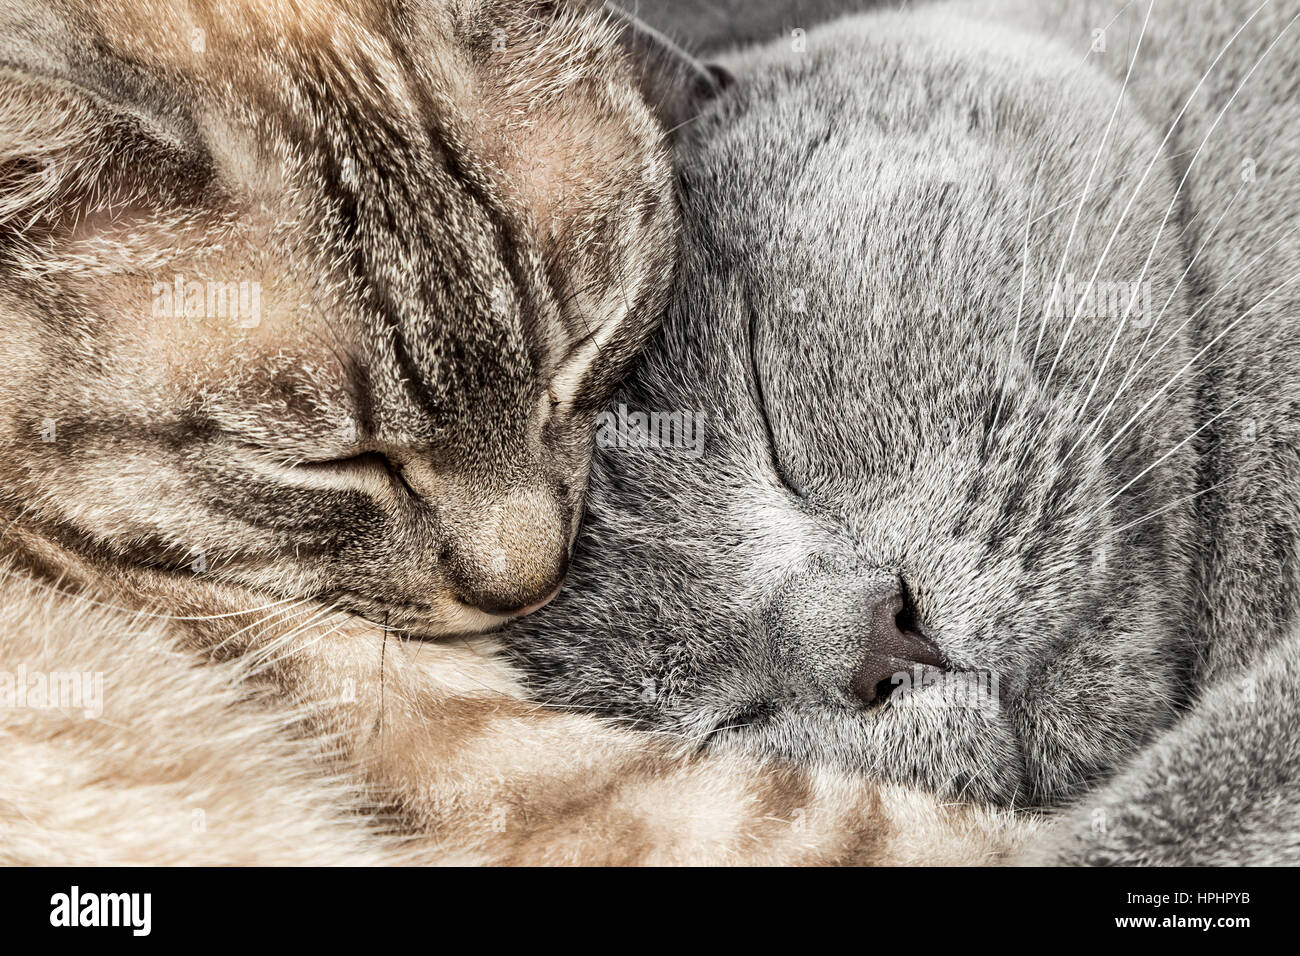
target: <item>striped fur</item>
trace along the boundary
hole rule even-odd
[[[959,798],[1006,805],[1072,805],[1127,768],[1142,782],[1146,749],[1196,712],[1204,693],[1291,634],[1300,604],[1300,244],[1293,229],[1300,206],[1300,5],[1293,0],[956,0],[854,16],[725,57],[737,80],[680,146],[687,252],[663,330],[617,402],[635,412],[686,411],[704,422],[702,455],[663,444],[599,453],[570,589],[545,613],[512,626],[506,646],[528,672],[534,698],[615,716],[712,746],[837,766]],[[864,618],[899,588],[950,669],[941,681],[868,708],[853,691],[853,671],[870,653]],[[1225,727],[1222,746],[1296,720],[1280,699],[1274,712],[1220,707],[1216,712],[1261,723]],[[1147,823],[1185,798],[1212,800],[1211,776],[1155,794]],[[1289,781],[1293,733],[1268,768]],[[1180,737],[1204,742],[1206,717]],[[1104,295],[1083,295],[1094,276]]]
[[[414,642],[315,603],[276,603],[217,584],[178,583],[151,572],[103,577],[100,569],[47,541],[16,531],[24,564],[7,569],[0,590],[0,671],[72,668],[103,673],[103,713],[93,720],[74,710],[0,708],[0,747],[10,772],[0,786],[0,859],[9,864],[196,863],[275,864],[483,863],[510,864],[989,864],[1026,845],[1035,825],[1007,814],[939,804],[931,797],[823,770],[806,772],[765,766],[749,758],[691,755],[670,741],[583,716],[545,710],[521,700],[510,671],[474,642]]]
[[[9,863],[335,863],[990,862],[1018,843],[1024,824],[828,772],[782,772],[749,759],[693,756],[667,740],[522,702],[511,674],[475,641],[417,642],[404,635],[479,632],[553,587],[564,569],[585,486],[593,416],[651,327],[670,276],[677,230],[664,130],[692,93],[646,86],[674,73],[594,3],[277,0],[0,0],[0,447],[5,580],[0,585],[0,677],[66,668],[103,679],[103,714],[15,703],[0,710],[0,859]],[[245,291],[234,305],[211,292]]]
[[[0,12],[0,314],[4,325],[0,497],[45,534],[106,560],[187,571],[197,557],[213,577],[286,595],[326,594],[364,614],[434,633],[479,631],[553,591],[564,574],[586,482],[595,412],[656,321],[675,253],[677,215],[657,90],[643,88],[644,66],[625,54],[624,27],[594,2],[379,2],[171,0],[4,0]]]

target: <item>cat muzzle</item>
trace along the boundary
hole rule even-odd
[[[543,608],[558,595],[568,571],[568,555],[566,550],[548,574],[539,574],[535,568],[521,580],[517,579],[507,582],[496,582],[486,576],[475,584],[461,580],[455,588],[457,599],[463,604],[493,616],[512,618],[523,617]]]
[[[523,617],[540,610],[550,603],[560,592],[562,585],[557,585],[546,597],[523,608],[506,613],[510,617]]]
[[[876,604],[870,611],[865,643],[866,654],[853,674],[850,685],[853,694],[863,705],[872,705],[888,697],[898,682],[898,677],[912,672],[919,666],[943,669],[944,665],[939,648],[913,628],[908,606],[902,593],[897,593]]]

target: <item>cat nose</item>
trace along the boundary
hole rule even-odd
[[[497,611],[509,617],[523,617],[542,609],[552,601],[559,593],[561,589],[561,585],[557,584],[546,596],[522,608],[506,611]]]
[[[496,617],[517,617],[532,613],[549,603],[556,595],[568,571],[571,516],[565,512],[550,489],[539,487],[523,487],[495,495],[489,502],[476,502],[465,512],[446,522],[447,535],[441,561],[451,593],[463,604]]]
[[[900,591],[872,605],[867,615],[863,655],[852,675],[850,685],[853,696],[866,706],[888,696],[895,687],[897,675],[910,674],[917,665],[942,668],[943,662],[938,648],[916,630],[910,614],[906,614],[907,603]]]
[[[529,615],[545,607],[560,593],[561,585],[557,583],[547,587],[544,592],[521,598],[518,593],[497,595],[487,594],[468,595],[464,593],[459,599],[464,603],[491,615],[515,618]]]
[[[552,563],[549,572],[542,572],[534,562],[526,577],[504,580],[496,575],[480,574],[454,575],[453,586],[459,602],[494,616],[511,617],[522,617],[541,609],[551,602],[558,594],[568,570],[568,555],[566,550]]]

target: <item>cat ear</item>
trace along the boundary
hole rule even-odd
[[[734,80],[723,67],[703,64],[667,37],[630,13],[606,2],[606,8],[619,31],[619,41],[630,56],[637,71],[643,96],[655,111],[667,130],[675,132],[696,117],[709,101],[725,90]]]
[[[77,217],[89,204],[105,208],[176,199],[167,194],[192,185],[203,160],[194,129],[177,110],[169,108],[167,93],[154,90],[123,68],[104,63],[75,63],[50,43],[41,42],[41,30],[13,33],[0,40],[0,227],[24,229],[37,223]]]

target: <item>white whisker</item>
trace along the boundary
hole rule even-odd
[[[1288,233],[1280,237],[1230,277],[1170,334],[1153,354],[1130,376],[1124,379],[1107,405],[1071,448],[1067,458],[1098,428],[1118,400],[1141,374],[1178,336],[1181,332],[1207,309],[1219,296],[1225,290],[1243,274],[1275,247],[1292,234]]]
[[[1102,156],[1127,91],[1129,81],[1143,42],[1155,1],[1151,0],[1136,44],[1104,134],[1089,171],[1084,192],[1080,199],[1055,278],[1051,288],[1057,289],[1069,258],[1069,254],[1085,204],[1090,185]],[[1044,383],[1044,390],[1048,389],[1082,305],[1081,299],[1075,315],[1068,324]],[[1040,326],[1040,342],[1046,324],[1048,309],[1045,305]]]
[[[1264,0],[1228,40],[1206,70],[1187,98],[1156,149],[1131,195],[1104,247],[1093,273],[1078,303],[1076,317],[1095,285],[1096,280],[1136,200],[1165,147],[1205,83],[1236,40],[1258,14],[1272,0]],[[1080,416],[1086,410],[1105,371],[1129,316],[1169,218],[1197,160],[1232,100],[1231,98],[1220,112],[1190,161],[1170,202],[1124,312],[1115,329],[1100,367],[1079,410]],[[1240,84],[1232,97],[1240,92]],[[1249,73],[1242,84],[1249,80]]]
[[[1235,329],[1238,325],[1263,304],[1283,289],[1300,279],[1300,271],[1288,279],[1281,283],[1262,298],[1253,306],[1231,322],[1185,364],[1154,394],[1143,404],[1100,450],[1100,454],[1104,455],[1159,397],[1190,368],[1225,336]]]
[[[1202,140],[1194,156],[1187,166],[1171,199],[1128,302],[1126,309],[1118,324],[1102,364],[1084,403],[1086,408],[1108,364],[1116,343],[1136,300],[1139,289],[1150,267],[1160,240],[1171,215],[1197,161],[1227,111],[1258,68],[1293,24],[1300,18],[1298,13],[1283,28],[1237,86],[1232,95],[1220,110]],[[1266,0],[1229,40],[1193,92],[1193,96],[1241,32],[1270,0]],[[1181,118],[1191,100],[1190,97],[1174,124]],[[1174,132],[1172,125],[1166,138]]]
[[[1219,419],[1254,395],[1248,394],[1239,397],[1219,412],[1205,421],[1184,438],[1173,446],[1157,459],[1129,480],[1096,508],[1092,514],[1095,515],[1103,511],[1114,501],[1133,485],[1175,454],[1189,442]]]
[[[254,665],[250,672],[255,673],[260,670],[266,670],[294,656],[305,652],[321,641],[340,630],[347,625],[348,621],[346,617],[345,618],[324,631],[308,642],[296,647],[292,647],[282,655],[265,661],[262,665]],[[331,608],[330,611],[337,611],[337,608]]]
[[[1071,195],[1064,201],[1047,209],[1034,219],[1033,225],[1037,225],[1041,221],[1048,218],[1058,211],[1073,205],[1080,197],[1076,195]],[[1098,188],[1119,184],[1133,176],[1131,171],[1125,171],[1101,182]],[[1169,154],[1167,158],[1171,160],[1194,154],[1194,149],[1189,148],[1178,153]]]
[[[1103,541],[1111,539],[1163,514],[1167,513],[1175,508],[1212,492],[1223,486],[1224,482],[1218,482],[1213,485],[1190,494],[1181,497],[1159,508],[1154,509],[1141,517],[1107,533],[1102,539]]]
[[[312,602],[311,598],[294,599],[288,607],[281,607],[269,614],[257,619],[233,632],[214,645],[208,648],[209,657],[214,655],[225,646],[244,634],[256,628],[263,627],[275,620],[283,620],[289,615]]]
[[[1168,296],[1160,311],[1154,318],[1142,343],[1136,351],[1122,380],[1127,381],[1128,375],[1150,341],[1160,321],[1203,252],[1208,246],[1211,239],[1216,235],[1221,224],[1235,206],[1236,202],[1246,187],[1244,182],[1234,194],[1219,217],[1204,238]]]
[[[324,621],[338,613],[338,609],[331,605],[316,605],[308,611],[304,617],[292,624],[290,629],[274,637],[264,645],[249,652],[245,657],[251,669],[256,669],[279,649],[309,628]],[[259,638],[267,632],[263,631]]]

